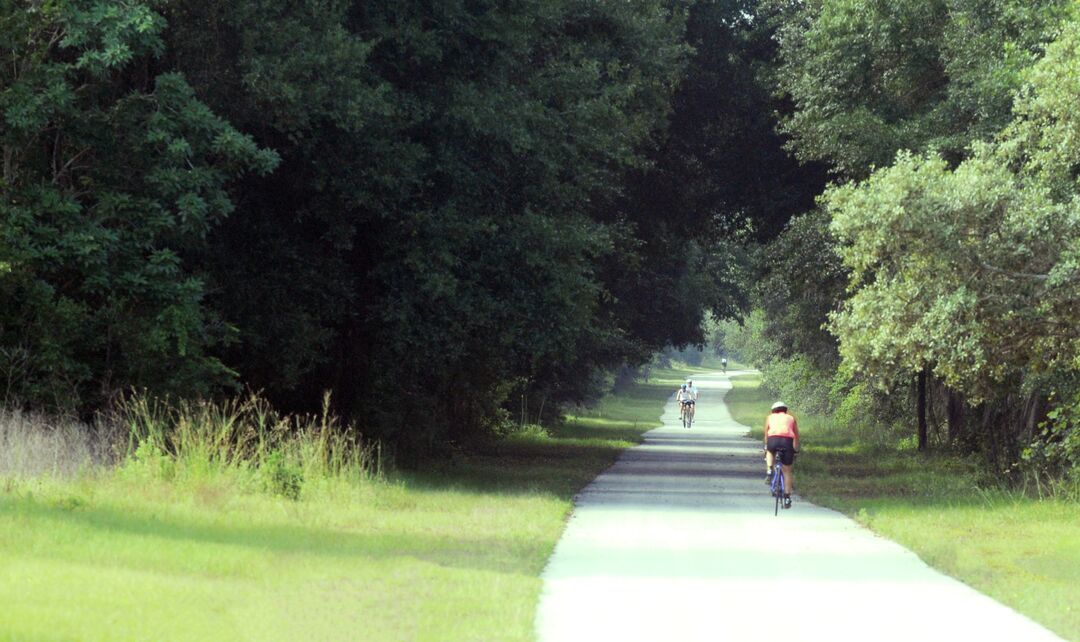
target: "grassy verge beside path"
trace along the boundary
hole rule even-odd
[[[1080,506],[1068,501],[1032,499],[984,484],[972,464],[947,456],[858,446],[849,436],[835,434],[823,418],[803,415],[793,408],[801,426],[802,452],[796,466],[797,492],[813,502],[844,512],[879,533],[911,549],[932,566],[968,584],[1037,621],[1068,640],[1080,641]],[[753,437],[762,438],[761,426],[773,399],[761,389],[756,375],[734,377],[734,388],[725,398],[734,418],[749,427]]]
[[[689,370],[663,370],[550,431],[530,430],[422,474],[397,474],[386,480],[307,480],[297,501],[250,489],[230,475],[196,463],[184,474],[158,475],[161,463],[152,458],[68,480],[0,478],[0,640],[49,639],[108,640],[530,640],[541,583],[539,576],[565,524],[573,495],[658,422],[666,398]]]

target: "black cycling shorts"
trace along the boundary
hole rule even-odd
[[[681,403],[685,405],[694,405],[696,401],[692,400],[683,400]]]
[[[781,464],[789,466],[793,465],[795,457],[794,446],[793,447],[794,439],[789,437],[768,437],[766,449],[774,454],[779,453]]]

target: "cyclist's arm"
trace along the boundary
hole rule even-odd
[[[798,426],[797,421],[793,418],[793,423],[792,427],[795,436],[793,442],[793,447],[797,452],[800,448],[800,442]]]

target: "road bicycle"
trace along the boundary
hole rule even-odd
[[[684,427],[688,429],[691,427],[694,417],[694,404],[690,404],[685,402],[681,402],[682,406],[681,420]]]
[[[784,495],[785,479],[781,462],[784,449],[782,448],[775,453],[774,460],[773,473],[770,482],[770,491],[775,500],[774,511],[774,516],[778,514],[781,507],[790,508],[790,499],[785,499]]]

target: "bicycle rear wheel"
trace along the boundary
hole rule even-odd
[[[774,510],[774,517],[779,512],[783,498],[785,483],[781,464],[778,460],[775,465],[773,479],[771,489],[775,501]]]

